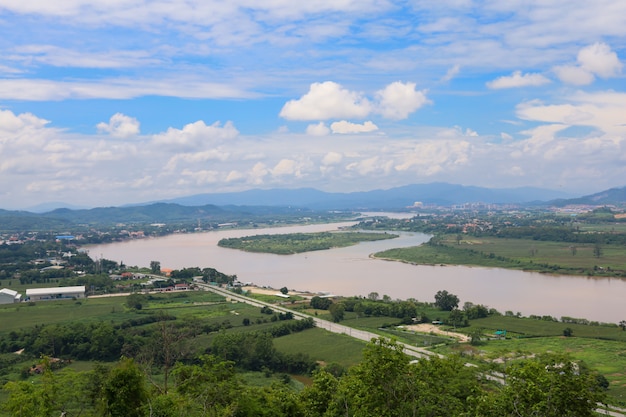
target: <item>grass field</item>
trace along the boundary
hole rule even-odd
[[[377,257],[419,264],[446,264],[497,267],[581,275],[595,275],[626,276],[626,247],[615,245],[602,245],[599,258],[594,252],[594,244],[573,244],[565,242],[538,241],[525,239],[510,239],[491,237],[480,238],[466,237],[457,244],[456,236],[447,235],[442,237],[442,245],[437,246],[425,245],[417,247],[393,249],[377,253]]]
[[[279,351],[292,353],[299,352],[306,353],[315,360],[325,364],[336,363],[341,365],[346,368],[354,365],[358,363],[362,360],[362,351],[366,343],[342,334],[334,334],[318,328],[314,328],[295,334],[289,335],[274,339],[274,344]]]
[[[565,329],[569,328],[573,331],[573,336],[626,342],[626,332],[619,327],[615,326],[600,326],[566,323],[529,319],[522,319],[513,317],[501,316],[491,316],[486,318],[470,320],[470,327],[461,330],[470,333],[481,328],[487,333],[492,333],[498,330],[507,330],[508,336],[517,338],[522,337],[531,337],[562,336]]]

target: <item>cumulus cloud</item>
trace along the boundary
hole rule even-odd
[[[291,120],[325,120],[333,118],[361,118],[367,116],[371,110],[371,103],[360,93],[347,90],[337,83],[330,81],[320,83],[315,83],[311,84],[308,92],[299,99],[288,101],[283,107],[280,113],[281,117]]]
[[[520,71],[515,71],[509,76],[503,76],[487,83],[487,87],[491,89],[495,89],[514,88],[532,86],[541,86],[550,83],[549,79],[542,75],[537,73],[528,73],[524,74]]]
[[[383,89],[376,92],[376,102],[372,102],[361,93],[351,91],[332,81],[320,83],[312,83],[308,92],[299,99],[288,101],[281,110],[280,117],[291,120],[322,120],[346,118],[364,118],[373,112],[380,113],[383,117],[396,120],[404,119],[430,101],[426,98],[426,91],[417,91],[415,83],[408,82],[404,83],[399,81],[389,84]]]
[[[17,115],[9,110],[0,110],[0,130],[7,132],[16,132],[26,128],[31,128],[38,129],[42,128],[49,123],[49,121],[38,117],[30,113],[24,113]]]
[[[308,125],[306,131],[307,135],[316,136],[325,136],[329,134],[330,133],[330,129],[328,128],[324,122],[318,122],[320,123]]]
[[[623,66],[616,53],[611,50],[610,46],[604,43],[598,42],[581,49],[577,56],[577,64],[571,65],[555,66],[553,70],[559,79],[563,82],[575,85],[586,85],[590,84],[594,81],[596,76],[603,78],[609,78],[618,76],[621,72]]]
[[[294,175],[298,177],[301,175],[299,167],[296,161],[289,159],[282,159],[277,163],[271,171],[272,175],[277,176],[281,176]]]
[[[342,121],[331,123],[330,128],[333,133],[345,134],[358,133],[363,133],[370,132],[378,130],[378,128],[372,121],[367,121],[362,124],[353,123],[343,120]]]
[[[580,65],[583,69],[603,78],[618,76],[622,69],[622,65],[616,53],[612,51],[608,44],[602,43],[594,43],[594,44],[584,48],[578,53],[577,60]]]
[[[107,133],[116,138],[126,138],[140,134],[140,124],[135,118],[127,116],[121,113],[117,113],[110,117],[109,123],[102,122],[97,125],[98,132],[103,133]]]
[[[322,164],[327,166],[330,165],[336,165],[340,163],[343,159],[343,155],[340,153],[331,151],[326,154],[322,159]]]
[[[415,91],[416,84],[409,82],[405,83],[398,81],[390,84],[376,93],[378,100],[378,112],[382,114],[386,118],[398,120],[407,118],[409,114],[417,110],[430,101],[426,97],[426,91]]]
[[[231,121],[229,121],[222,126],[219,121],[207,126],[202,120],[197,122],[185,125],[183,129],[169,128],[166,132],[152,136],[154,143],[179,148],[196,148],[203,145],[210,144],[216,144],[236,138],[240,134]]]

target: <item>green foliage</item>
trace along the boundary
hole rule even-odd
[[[434,304],[442,310],[447,311],[452,311],[458,307],[459,299],[456,295],[449,293],[445,290],[439,290],[435,295],[435,302]]]
[[[544,356],[536,360],[526,360],[513,364],[507,368],[507,383],[494,395],[484,395],[480,398],[477,415],[484,416],[532,416],[553,417],[572,416],[580,417],[596,415],[595,411],[598,402],[603,402],[605,398],[603,391],[598,385],[598,380],[591,374],[583,370],[566,356],[553,354]]]
[[[229,238],[223,239],[218,242],[218,246],[229,248],[242,250],[252,252],[258,252],[280,254],[291,254],[349,246],[365,241],[374,241],[394,238],[398,236],[385,233],[341,232],[320,232],[318,233],[302,233],[271,235],[257,235],[238,238]]]
[[[337,323],[344,319],[345,308],[343,304],[344,303],[334,303],[330,305],[329,310],[330,313],[333,321]]]
[[[102,390],[102,405],[105,417],[144,417],[143,408],[148,399],[148,393],[145,384],[145,376],[137,365],[132,359],[122,358],[118,365],[112,369],[104,383]]]
[[[459,358],[422,360],[411,363],[398,344],[380,339],[376,339],[366,349],[363,362],[352,369],[347,376],[340,379],[334,395],[325,416],[376,416],[387,417],[418,415],[436,415],[457,416],[466,413],[470,414],[469,400],[479,389],[476,371],[465,366]]]
[[[332,299],[324,297],[315,296],[311,298],[310,304],[311,308],[323,310],[328,310],[329,308],[333,303]]]
[[[143,294],[135,293],[131,294],[126,297],[126,306],[129,308],[133,309],[140,310],[143,308],[143,304],[147,301],[147,296]]]

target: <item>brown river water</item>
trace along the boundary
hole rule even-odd
[[[467,301],[492,307],[503,313],[507,310],[524,314],[549,315],[559,318],[566,316],[613,323],[626,319],[626,279],[551,275],[511,270],[456,266],[419,266],[370,258],[369,254],[390,248],[415,246],[427,241],[430,236],[418,233],[403,233],[396,239],[363,243],[350,247],[288,255],[258,254],[217,247],[217,243],[221,238],[247,236],[255,234],[272,234],[334,230],[355,222],[342,223],[285,227],[264,229],[232,229],[190,234],[178,234],[162,237],[91,246],[87,248],[92,259],[105,258],[133,266],[148,267],[151,261],[159,261],[162,268],[211,267],[227,274],[236,274],[240,282],[249,282],[262,286],[322,292],[348,296],[355,295],[364,296],[373,292],[399,299],[414,298],[421,301],[434,301],[434,294],[440,290],[446,290],[460,297],[460,306]]]

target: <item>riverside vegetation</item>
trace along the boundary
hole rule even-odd
[[[542,335],[544,341],[562,338],[557,331],[567,328],[573,329],[568,340],[590,341],[581,329],[594,327],[597,336],[623,342],[626,333],[617,326],[593,326],[535,318],[524,318],[467,303],[459,310],[457,297],[446,291],[437,292],[434,302],[395,300],[371,292],[367,297],[328,298],[316,297],[307,302],[285,304],[294,309],[414,344],[448,350],[446,359],[423,359],[412,364],[397,343],[378,338],[368,344],[315,328],[312,320],[294,320],[291,315],[227,301],[224,297],[205,291],[184,292],[85,299],[2,306],[0,336],[0,376],[4,386],[0,392],[3,414],[9,416],[98,416],[328,416],[361,415],[399,416],[410,415],[490,416],[503,415],[592,415],[598,401],[620,402],[592,361],[581,361],[576,352],[568,357],[543,351],[539,356],[492,354],[485,361],[476,353],[472,358],[480,367],[466,367],[467,353],[458,354],[461,345],[448,337],[413,333],[400,326],[420,322],[441,321],[446,326],[467,330],[480,350],[504,341],[488,341],[490,327],[485,320],[494,320],[494,326],[506,325],[511,335]],[[509,382],[506,386],[483,379],[484,372],[495,369],[507,373]],[[495,358],[506,357],[506,365],[499,365]]]
[[[451,264],[506,268],[542,272],[577,275],[626,277],[626,223],[620,214],[604,208],[577,217],[541,212],[519,212],[509,213],[473,212],[445,213],[417,216],[409,220],[380,219],[359,223],[358,228],[380,230],[417,231],[432,234],[431,240],[425,245],[410,248],[392,249],[375,254],[376,257],[418,264]]]
[[[396,238],[397,235],[387,233],[357,232],[321,232],[317,233],[299,233],[270,235],[266,234],[234,238],[221,239],[218,243],[219,246],[227,248],[238,249],[250,252],[256,252],[280,254],[292,254],[320,250],[350,246],[362,242],[373,241]]]

